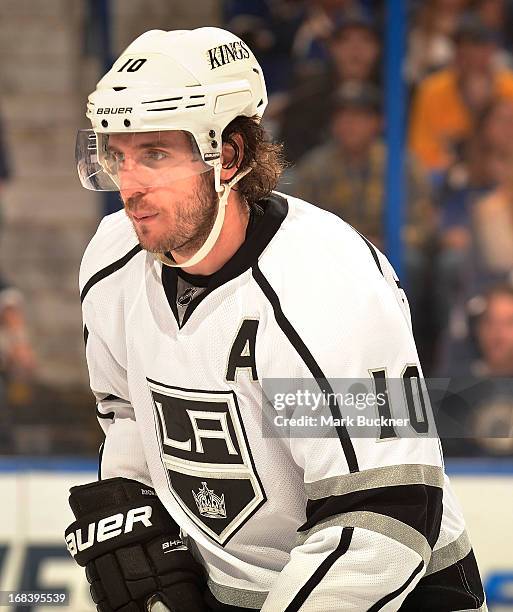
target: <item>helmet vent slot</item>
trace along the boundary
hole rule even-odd
[[[147,104],[172,101],[182,100],[183,98],[181,95],[180,97],[176,97],[163,99],[160,99],[148,101],[143,101],[142,104]],[[169,110],[167,109],[160,109],[163,110]]]
[[[189,108],[200,107],[205,106],[205,103],[202,103],[198,104],[194,104],[188,105],[184,108]]]
[[[121,91],[126,89],[126,86],[119,86],[117,87],[113,87],[113,90],[116,91]]]
[[[157,108],[151,109],[147,109],[149,113],[150,112],[167,111],[171,110],[175,110],[179,107],[175,106],[173,107]]]

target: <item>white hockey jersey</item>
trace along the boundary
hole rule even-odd
[[[486,610],[481,582],[461,513],[444,472],[439,440],[432,435],[352,438],[343,424],[335,438],[286,438],[263,436],[263,379],[315,379],[321,391],[329,391],[331,378],[369,378],[377,371],[398,380],[409,367],[418,375],[419,367],[405,296],[387,259],[344,221],[303,201],[277,194],[259,203],[265,211],[238,251],[222,269],[204,280],[202,291],[192,292],[180,317],[177,308],[178,273],[141,249],[124,211],[108,216],[101,223],[84,256],[80,279],[87,361],[99,419],[105,434],[99,477],[125,476],[153,486],[172,518],[188,536],[189,545],[208,571],[208,586],[216,609],[260,609],[268,612],[362,610]],[[343,415],[343,407],[332,405],[333,414]]]

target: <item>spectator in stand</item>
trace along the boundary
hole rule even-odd
[[[466,144],[461,160],[449,169],[439,200],[441,224],[439,238],[440,249],[435,261],[435,277],[434,290],[438,329],[444,329],[448,322],[451,309],[454,313],[453,322],[459,327],[458,309],[469,296],[496,280],[501,280],[513,265],[512,245],[513,241],[513,215],[510,202],[513,186],[510,178],[513,156],[513,101],[498,98],[483,114],[472,137]],[[461,335],[457,328],[450,332],[455,336]]]
[[[469,373],[477,377],[513,377],[513,286],[507,283],[494,285],[486,290],[484,294],[472,299],[468,304],[469,314],[476,319],[475,324],[475,335],[478,347],[480,358],[470,364]]]
[[[431,0],[433,1],[420,3],[412,19],[413,25],[409,34],[407,59],[406,64],[406,73],[410,84],[415,85],[433,71],[444,68],[452,61],[454,54],[454,44],[453,37],[464,10],[468,4],[468,0]]]
[[[480,287],[485,284],[489,284],[491,280],[504,279],[513,274],[513,182],[512,178],[513,160],[513,152],[507,157],[498,157],[496,162],[499,181],[497,187],[484,197],[477,201],[473,209],[472,220],[476,254],[475,286]],[[511,110],[513,121],[513,104]]]
[[[484,26],[475,15],[467,15],[460,24],[455,36],[455,58],[451,67],[428,76],[419,85],[413,103],[409,136],[411,150],[431,173],[441,175],[455,160],[457,146],[471,135],[476,119],[495,98],[506,98],[513,99],[513,72],[505,69],[495,69],[494,59],[497,52],[496,33]]]
[[[274,136],[278,132],[280,117],[287,103],[289,90],[293,81],[294,70],[293,47],[296,35],[303,22],[305,11],[303,3],[298,0],[281,0],[277,2],[270,0],[254,0],[248,1],[232,0],[224,3],[224,15],[228,30],[240,37],[254,52],[266,77],[266,84],[268,96],[268,105],[264,121],[266,131]]]
[[[35,357],[29,340],[21,293],[0,278],[0,373],[5,382],[18,378],[28,379],[32,376],[35,366]]]
[[[12,432],[13,428],[12,408],[17,404],[26,403],[30,398],[30,391],[27,383],[33,376],[35,365],[35,358],[29,342],[22,304],[22,298],[20,292],[6,284],[0,277],[0,452],[13,452]]]
[[[292,49],[298,30],[302,26],[305,15],[305,9],[302,2],[295,0],[281,0],[277,2],[270,0],[232,0],[223,4],[223,11],[227,29],[239,36],[252,49],[258,60],[266,77],[267,92],[271,103],[274,96],[289,90],[293,69]]]
[[[497,33],[499,43],[501,47],[501,56],[498,61],[504,65],[511,65],[511,50],[513,46],[513,5],[511,0],[475,0],[474,5],[474,10],[485,26]]]
[[[295,162],[315,146],[325,141],[329,134],[329,119],[331,112],[331,101],[333,93],[345,82],[377,82],[380,51],[380,41],[375,23],[361,11],[347,13],[338,24],[328,42],[330,59],[324,70],[315,75],[310,74],[297,77],[298,81],[291,89],[288,102],[282,116],[279,137],[285,144],[285,155],[288,161]]]
[[[445,450],[448,454],[473,455],[513,455],[513,286],[508,283],[491,285],[481,294],[473,297],[467,304],[471,337],[466,342],[474,348],[467,347],[466,359],[459,355],[451,360],[446,375],[452,376],[438,415],[437,424]]]
[[[328,58],[326,46],[326,41],[329,40],[341,19],[343,20],[347,14],[359,12],[363,9],[357,0],[312,0],[304,3],[305,11],[302,24],[296,35],[293,51],[294,57],[302,66],[306,67],[308,72],[322,65]]]
[[[307,200],[314,200],[322,207],[344,219],[380,248],[384,248],[385,171],[386,161],[386,147],[381,139],[382,125],[381,95],[379,89],[370,84],[346,83],[339,89],[334,98],[334,110],[331,122],[332,139],[308,153],[298,164],[291,192]],[[426,260],[424,249],[432,236],[434,225],[434,218],[428,183],[422,171],[411,159],[406,158],[406,176],[408,195],[408,208],[404,227],[406,280],[414,320],[418,311],[424,285]]]

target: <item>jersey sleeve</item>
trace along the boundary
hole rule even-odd
[[[439,441],[434,430],[396,435],[377,426],[373,435],[360,435],[341,426],[333,437],[290,437],[289,442],[294,461],[303,471],[306,496],[305,521],[298,529],[297,540],[287,563],[270,592],[262,609],[267,612],[275,610],[397,610],[424,574],[440,530],[444,479]],[[407,301],[390,264],[373,246],[351,229],[355,236],[353,258],[347,266],[337,264],[337,268],[317,276],[315,299],[302,299],[286,286],[273,285],[271,270],[261,272],[259,283],[273,305],[275,317],[280,327],[281,340],[293,346],[301,367],[301,378],[315,378],[322,392],[329,392],[334,379],[380,381],[401,381],[411,375],[418,382],[422,377],[412,333]],[[398,391],[398,384],[390,387],[388,398],[392,414],[407,413],[407,394]],[[330,401],[331,412],[344,416],[344,407]]]
[[[127,381],[124,319],[120,296],[117,301],[110,296],[105,297],[102,291],[101,281],[94,285],[91,281],[101,276],[102,252],[103,235],[108,232],[109,219],[107,217],[100,225],[96,234],[85,252],[80,271],[80,285],[86,357],[91,389],[96,399],[96,414],[105,436],[100,452],[99,478],[124,477],[136,480],[152,486],[141,439],[129,394]]]
[[[96,399],[96,415],[105,435],[100,455],[99,478],[104,479],[119,476],[139,481],[152,486],[133,408],[129,399],[125,369],[116,360],[94,326],[90,316],[84,314],[84,323],[87,329],[86,356],[90,380],[90,385]]]

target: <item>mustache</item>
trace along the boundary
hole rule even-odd
[[[135,193],[127,199],[124,203],[126,208],[129,212],[133,212],[134,209],[144,201],[145,194],[143,193]]]

